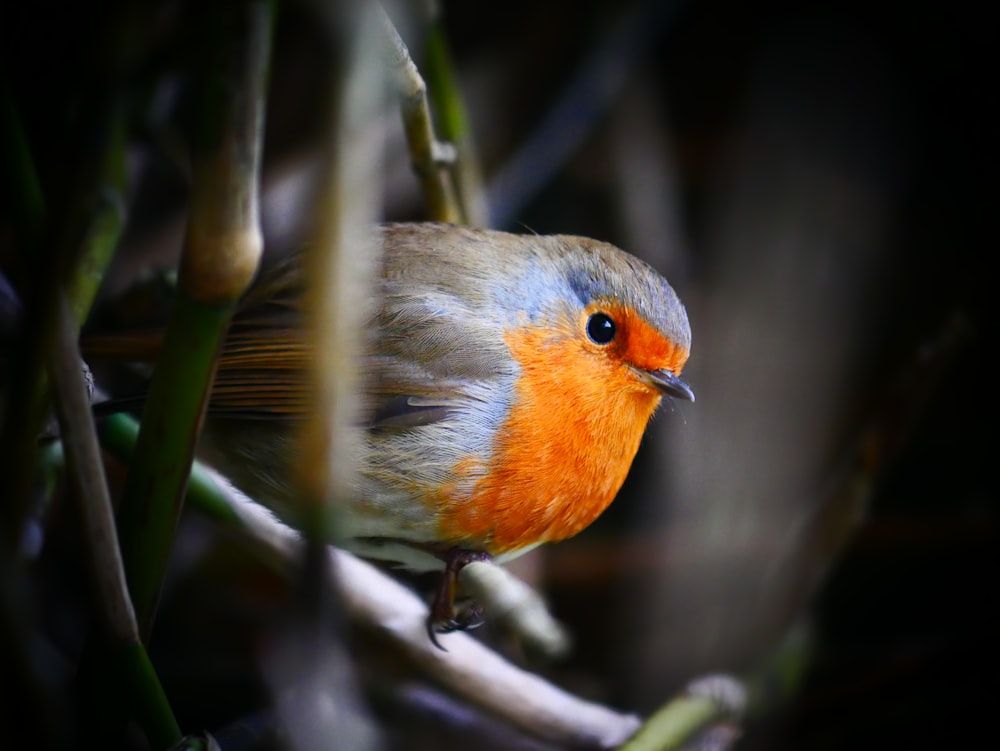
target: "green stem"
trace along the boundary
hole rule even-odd
[[[102,281],[105,270],[118,246],[125,225],[126,213],[125,201],[126,179],[125,161],[126,141],[126,126],[124,109],[120,103],[114,103],[107,119],[103,153],[96,168],[97,174],[93,189],[88,192],[90,203],[78,260],[72,276],[67,283],[67,295],[78,328],[85,321]]]
[[[196,144],[194,179],[184,251],[181,257],[178,294],[148,395],[136,449],[121,502],[120,531],[126,574],[142,635],[149,636],[162,580],[170,554],[196,444],[216,366],[216,357],[236,305],[255,274],[262,244],[259,223],[259,170],[274,6],[267,0],[250,0],[241,3],[212,5],[210,20],[215,25],[209,59],[202,81],[204,85],[199,138]]]
[[[40,239],[44,227],[46,210],[41,184],[36,172],[20,116],[6,81],[0,78],[0,158],[0,164],[5,165],[2,173],[5,185],[5,200],[9,202],[10,216],[13,221],[16,235],[25,246],[34,246]]]
[[[168,749],[181,741],[182,734],[167,700],[158,676],[149,658],[145,648],[141,643],[133,642],[112,649],[112,657],[125,690],[126,705],[143,729],[152,749]]]
[[[161,582],[171,550],[176,526],[182,506],[181,502],[192,459],[220,339],[231,317],[231,307],[200,303],[180,292],[167,330],[161,355],[151,386],[137,443],[135,460],[130,468],[119,512],[119,525],[123,558],[129,588],[142,635],[148,638]]]

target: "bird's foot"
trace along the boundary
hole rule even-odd
[[[437,635],[460,630],[468,630],[476,628],[483,624],[483,610],[475,603],[469,603],[460,609],[456,607],[455,598],[460,571],[467,565],[475,561],[487,561],[491,558],[486,552],[452,549],[438,554],[445,564],[445,569],[442,575],[428,616],[427,625],[428,636],[435,646],[446,651],[437,639]]]

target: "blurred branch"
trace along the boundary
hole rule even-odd
[[[511,574],[504,567],[481,561],[473,561],[464,567],[460,574],[462,591],[482,606],[489,620],[503,630],[513,633],[526,649],[546,659],[554,659],[567,656],[571,648],[571,637],[565,628],[554,619],[538,592]]]
[[[625,11],[564,91],[536,129],[490,181],[487,190],[491,225],[500,228],[508,227],[583,143],[610,107],[634,69],[641,61],[674,13],[682,5],[681,0],[639,0]]]
[[[621,747],[620,751],[673,751],[681,748],[712,725],[738,718],[746,706],[746,690],[736,679],[723,675],[714,675],[696,679],[689,684],[682,695],[674,699],[651,716],[631,739]]]
[[[51,317],[51,312],[60,307],[63,294],[53,292],[66,272],[68,298],[77,330],[88,314],[106,268],[117,246],[124,224],[124,180],[125,126],[124,113],[120,105],[110,101],[96,114],[91,125],[94,157],[78,169],[80,183],[73,195],[74,202],[64,223],[56,263],[48,265],[42,263],[42,239],[46,211],[40,185],[13,102],[4,95],[4,133],[0,133],[0,140],[12,161],[7,175],[10,195],[16,196],[14,216],[21,248],[28,267],[21,269],[21,283],[29,287],[29,294],[43,295],[21,312],[22,351],[30,351],[35,337],[41,343],[48,341],[48,336],[37,336],[37,325],[44,331],[62,325]],[[7,404],[6,413],[13,414],[12,422],[26,431],[20,440],[23,447],[17,455],[4,452],[4,456],[22,456],[35,450],[46,383],[45,371],[33,376],[32,357],[14,357],[21,379],[15,378],[9,387],[11,395],[20,391],[22,395]],[[19,465],[22,472],[32,470],[35,462],[26,460]],[[19,531],[23,526],[20,519],[9,528]],[[79,222],[73,220],[74,214],[83,217]],[[77,235],[78,225],[84,225],[81,234]]]
[[[119,552],[110,496],[102,469],[101,455],[94,430],[94,420],[91,410],[89,389],[84,381],[83,366],[77,348],[73,314],[65,297],[59,299],[57,338],[49,360],[62,441],[69,475],[80,507],[81,525],[96,591],[94,601],[111,638],[125,642],[137,640],[138,632],[133,608],[129,599]]]
[[[791,520],[788,526],[790,545],[786,546],[771,564],[775,570],[792,570],[796,572],[791,582],[788,611],[817,590],[832,564],[838,560],[866,518],[868,505],[878,483],[893,461],[911,440],[933,394],[969,339],[967,320],[956,315],[944,323],[936,333],[921,344],[909,359],[902,364],[899,373],[866,426],[849,450],[840,468],[831,479],[830,488],[811,504],[805,504],[802,515]]]
[[[671,505],[665,515],[684,522],[662,526],[662,555],[643,585],[649,609],[625,617],[634,641],[634,683],[655,694],[680,677],[700,672],[705,664],[745,664],[781,638],[811,592],[819,557],[839,552],[807,535],[818,506],[830,499],[831,466],[856,410],[854,400],[871,356],[863,348],[883,336],[876,306],[889,297],[878,285],[891,276],[887,265],[899,143],[891,104],[883,85],[888,65],[861,31],[846,27],[822,28],[805,23],[779,28],[755,46],[734,150],[708,184],[703,255],[705,294],[688,302],[699,352],[684,370],[706,398],[686,416],[682,429],[669,431],[662,451],[670,456]],[[653,495],[646,513],[656,514]]]

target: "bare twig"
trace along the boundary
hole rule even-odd
[[[76,342],[76,319],[64,294],[58,298],[57,323],[54,346],[50,352],[49,369],[70,478],[74,486],[81,519],[81,531],[87,549],[95,595],[94,604],[101,618],[113,652],[122,690],[138,710],[145,731],[155,748],[171,746],[180,739],[180,731],[155,672],[149,669],[149,662],[142,645],[135,613],[127,588],[113,512],[91,410],[88,388],[85,383]]]
[[[450,168],[456,196],[464,221],[475,226],[487,226],[489,215],[479,162],[466,108],[460,91],[447,37],[442,25],[440,4],[432,0],[426,4],[427,27],[424,71],[431,102],[441,137],[452,145],[455,151],[455,159]]]
[[[459,203],[447,166],[456,160],[454,149],[450,144],[441,143],[436,137],[427,96],[427,87],[406,46],[387,15],[380,10],[388,43],[388,62],[398,94],[405,131],[413,164],[428,206],[429,219],[454,223],[466,221]]]
[[[462,589],[481,605],[490,621],[515,634],[526,648],[550,659],[566,656],[571,648],[571,638],[566,629],[554,619],[542,598],[536,591],[502,567],[486,562],[474,561],[463,568],[460,574]]]
[[[134,610],[128,597],[110,496],[104,474],[100,451],[95,434],[89,395],[82,375],[82,362],[77,353],[75,320],[65,297],[60,295],[55,345],[50,354],[49,364],[60,427],[60,436],[65,450],[67,463],[79,503],[82,520],[81,530],[89,551],[88,556],[97,590],[96,604],[111,638],[125,642],[138,641],[138,630]]]

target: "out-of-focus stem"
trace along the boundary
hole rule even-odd
[[[649,718],[643,726],[625,745],[621,746],[620,751],[671,751],[682,747],[713,724],[738,717],[742,712],[747,701],[745,688],[736,679],[723,675],[701,677],[689,684],[684,693],[673,699]]]

